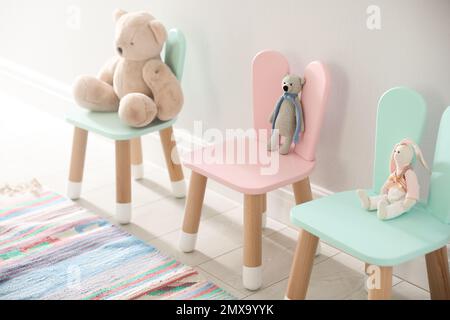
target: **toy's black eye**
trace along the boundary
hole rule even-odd
[[[291,84],[290,82],[290,86],[293,86],[292,82]]]
[[[400,154],[400,151],[397,151],[398,154]]]
[[[134,46],[134,42],[131,42],[130,45],[133,46]]]

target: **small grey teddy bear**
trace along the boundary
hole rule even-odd
[[[286,138],[279,151],[280,154],[285,155],[289,153],[292,143],[298,144],[299,140],[300,132],[304,132],[305,128],[303,111],[299,97],[299,93],[302,91],[305,81],[301,77],[294,75],[288,75],[282,80],[283,95],[279,100],[270,118],[270,123],[272,123],[272,129],[278,131],[278,135],[274,130],[270,140],[268,143],[268,151],[276,151],[280,143],[280,136]]]

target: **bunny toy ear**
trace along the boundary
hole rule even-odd
[[[400,145],[398,144],[396,144],[393,149],[392,154],[391,152],[390,167],[390,173],[394,173],[396,169],[395,161],[394,160],[394,156],[396,148]]]
[[[431,172],[431,171],[428,165],[425,160],[422,152],[420,148],[415,142],[410,139],[405,139],[400,143],[410,146],[413,150],[415,155],[419,160],[425,169],[429,172]]]
[[[410,144],[414,150],[415,153],[417,158],[418,158],[425,169],[429,172],[431,172],[431,171],[427,163],[426,162],[422,152],[420,148],[416,143],[413,142]]]

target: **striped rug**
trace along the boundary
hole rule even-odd
[[[0,299],[62,299],[66,300],[151,299],[191,300],[218,299],[222,300],[233,299],[231,295],[212,283],[205,280],[193,269],[163,254],[156,249],[67,199],[51,191],[45,191],[32,194],[0,198]]]

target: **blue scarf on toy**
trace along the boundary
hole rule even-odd
[[[295,106],[296,118],[296,129],[293,138],[294,144],[298,144],[300,138],[300,134],[302,119],[301,120],[302,115],[301,108],[302,108],[301,103],[297,102],[296,98],[298,97],[298,94],[294,94],[285,92],[280,98],[275,108],[275,112],[273,121],[272,126],[272,130],[276,129],[275,128],[276,120],[279,114],[279,112],[281,108],[282,103],[286,100],[287,100]]]

